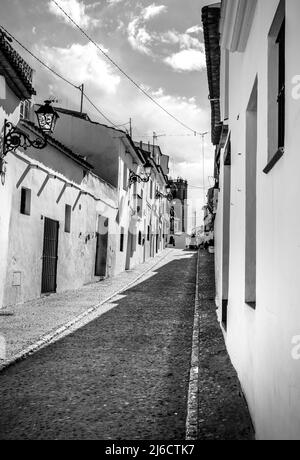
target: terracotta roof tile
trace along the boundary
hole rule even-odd
[[[85,169],[89,170],[93,170],[95,168],[87,161],[86,161],[84,157],[75,152],[65,145],[63,144],[53,137],[49,135],[46,136],[49,142],[50,143],[55,147],[59,148],[65,154],[71,158],[78,163],[80,163]],[[43,136],[43,131],[31,121],[23,119],[20,123],[25,127],[30,128],[40,135]]]
[[[16,94],[22,99],[27,99],[36,93],[32,85],[33,70],[24,60],[11,45],[4,33],[0,31],[0,73],[7,77],[7,83]]]
[[[221,12],[220,4],[216,4],[212,6],[207,6],[202,9],[202,19],[204,30],[204,37],[207,65],[207,69],[211,107],[212,137],[212,144],[218,145],[222,130],[220,104],[220,62],[221,56],[219,40],[220,41],[219,25]]]

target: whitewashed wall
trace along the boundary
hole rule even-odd
[[[267,90],[268,36],[279,2],[275,0],[259,0],[246,51],[230,55],[229,122],[232,142],[231,219],[230,283],[226,341],[232,361],[237,370],[249,404],[258,439],[300,439],[300,361],[292,358],[298,358],[292,339],[300,335],[300,213],[298,206],[300,191],[299,171],[300,167],[299,142],[300,100],[292,97],[293,86],[292,81],[295,76],[300,74],[300,57],[299,53],[300,33],[299,23],[300,13],[300,2],[296,0],[286,0],[286,150],[284,156],[266,176],[263,171],[268,161],[268,151],[267,124],[268,104]],[[257,188],[257,303],[255,311],[245,304],[245,193],[246,111],[251,92],[258,74],[258,135]],[[217,298],[220,306],[221,276],[222,195],[221,194],[216,225]]]
[[[83,191],[88,191],[101,199],[106,203],[94,201],[93,197],[82,195],[71,215],[71,233],[64,232],[65,218],[65,205],[69,204],[73,207],[80,191],[74,188],[68,187],[58,204],[57,200],[63,187],[63,181],[51,178],[39,197],[38,194],[47,174],[42,169],[44,169],[60,178],[69,182],[69,178],[62,175],[56,170],[49,169],[43,164],[33,160],[18,151],[19,158],[11,154],[7,165],[9,180],[12,185],[10,190],[11,196],[11,206],[9,222],[9,231],[6,272],[4,286],[4,295],[3,306],[9,306],[40,297],[41,289],[43,242],[45,217],[58,221],[60,225],[58,241],[57,292],[75,289],[97,280],[95,276],[96,238],[98,215],[102,215],[109,218],[109,235],[115,234],[114,223],[117,211],[117,192],[113,188],[102,182],[93,175],[88,175],[80,185]],[[31,189],[31,214],[27,216],[20,213],[21,187]],[[113,275],[115,253],[115,242],[109,237],[107,275]],[[16,186],[27,166],[21,158],[32,163],[39,165],[41,169],[31,169],[18,188]],[[17,273],[21,282],[16,286],[13,280]],[[45,150],[51,155],[52,147],[48,146]]]
[[[8,172],[6,176],[6,181],[4,187],[0,182],[0,308],[3,308],[4,285],[6,273],[7,261],[7,253],[9,233],[9,224],[11,216],[11,203],[12,191],[14,186],[13,177],[13,170],[8,168]],[[1,75],[0,86],[0,129],[1,137],[3,136],[4,124],[5,118],[15,124],[18,122],[19,118],[20,109],[19,107],[20,101],[10,89],[6,83],[4,77]],[[9,162],[11,158],[9,154],[5,161]],[[0,147],[2,150],[2,141]]]

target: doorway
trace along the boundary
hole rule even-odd
[[[108,237],[109,219],[99,215],[98,222],[98,229],[97,234],[96,251],[95,272],[95,276],[101,277],[105,277],[107,273],[107,257],[108,241]]]
[[[44,232],[42,272],[42,288],[41,290],[42,294],[46,294],[55,293],[57,288],[57,271],[58,249],[59,222],[45,217],[44,228]]]
[[[133,236],[131,232],[129,231],[128,230],[127,244],[126,261],[125,270],[130,270],[130,265],[132,253],[133,241]]]
[[[224,157],[224,171],[223,202],[223,244],[222,267],[222,324],[225,330],[227,330],[228,314],[229,285],[230,259],[230,239],[231,217],[231,142],[229,138]]]

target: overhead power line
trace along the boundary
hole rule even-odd
[[[196,131],[195,134],[166,134],[158,135],[158,137],[198,137],[202,135]],[[142,139],[143,138],[151,138],[153,137],[153,133],[151,134],[147,134],[139,135],[137,134],[138,137]]]
[[[83,94],[85,98],[95,109],[98,113],[112,125],[116,128],[119,127],[114,123],[98,108],[87,95],[85,92]]]
[[[43,66],[46,68],[59,78],[61,79],[71,86],[76,89],[78,89],[78,87],[60,74],[49,66],[38,57],[24,45],[6,29],[4,26],[0,25],[1,29],[3,29],[5,33],[9,36],[28,53],[35,59]]]
[[[59,4],[56,0],[51,0],[61,11],[74,25],[75,27],[79,29],[84,36],[92,43],[96,46],[96,47],[119,71],[122,74],[140,91],[150,100],[163,111],[174,120],[182,126],[194,133],[198,132],[194,129],[193,129],[180,120],[175,116],[171,113],[164,107],[146,91],[142,88],[143,87],[139,84],[120,67],[101,47],[90,37],[87,33]]]
[[[80,90],[80,87],[76,85],[52,68],[47,64],[40,58],[37,56],[24,45],[13,35],[7,30],[4,26],[0,25],[0,28],[20,46],[44,67],[51,72],[57,77],[75,89]],[[125,125],[117,125],[109,119],[89,97],[84,91],[83,94],[85,98],[103,118],[107,121],[113,126],[116,127],[120,127]]]

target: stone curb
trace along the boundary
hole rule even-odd
[[[152,270],[170,254],[171,250],[166,249],[166,254],[164,254],[149,268],[139,275],[127,285],[114,293],[96,305],[90,308],[74,318],[74,319],[50,333],[45,335],[39,340],[28,347],[22,350],[11,358],[0,365],[0,373],[6,369],[19,362],[24,360],[36,352],[74,332],[72,328],[81,322],[85,318],[86,318],[102,306],[128,289]]]
[[[186,440],[195,441],[198,439],[198,413],[199,415],[198,406],[199,384],[199,315],[200,311],[199,292],[199,271],[200,251],[198,251],[197,260],[196,282],[195,297],[195,306],[194,319],[193,334],[192,345],[191,362],[188,397],[186,427]]]

